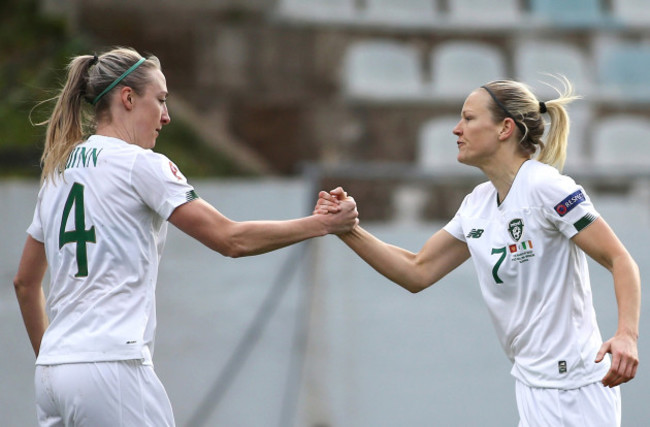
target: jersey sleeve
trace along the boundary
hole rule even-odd
[[[545,216],[550,223],[568,238],[572,237],[596,220],[600,215],[595,209],[589,197],[582,186],[576,184],[572,178],[558,174],[557,177],[547,180],[542,184],[538,186],[540,196]]]
[[[148,206],[164,219],[168,219],[176,207],[199,197],[176,165],[164,155],[147,150],[137,154],[131,173],[131,182],[135,190]]]
[[[39,197],[36,201],[36,207],[34,210],[34,217],[32,218],[32,222],[27,229],[27,233],[35,239],[42,243],[45,241],[45,233],[43,233],[43,225],[41,222],[41,217],[40,213],[41,209],[41,198],[39,193]]]
[[[466,195],[464,199],[455,215],[443,228],[443,229],[462,242],[466,242],[466,238],[462,227],[461,218],[461,214],[468,202],[470,195]]]

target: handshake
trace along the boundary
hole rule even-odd
[[[335,234],[340,235],[351,231],[359,224],[357,208],[355,200],[344,191],[340,186],[330,192],[322,191],[319,192],[319,198],[313,211],[313,215],[321,215],[326,227],[328,234]]]

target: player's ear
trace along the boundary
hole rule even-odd
[[[498,137],[500,141],[504,141],[508,139],[513,133],[516,127],[513,119],[507,116],[502,122],[499,130]]]
[[[134,94],[133,89],[127,86],[124,86],[120,91],[120,98],[121,102],[125,109],[129,110],[129,111],[133,109],[134,103]]]

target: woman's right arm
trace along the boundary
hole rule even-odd
[[[42,287],[42,283],[47,267],[47,261],[45,253],[44,244],[28,235],[24,248],[17,273],[14,279],[14,285],[16,294],[22,315],[32,347],[36,356],[38,356],[40,348],[41,341],[49,322],[45,309],[45,299]]]
[[[278,249],[311,238],[331,234],[338,234],[351,230],[358,222],[357,217],[356,206],[352,201],[342,203],[342,208],[335,214],[326,216],[320,215],[313,215],[301,218],[286,220],[264,221],[234,221],[226,217],[210,204],[200,198],[178,206],[169,217],[169,222],[187,234],[193,237],[208,247],[226,256],[235,257],[257,255]]]
[[[425,289],[432,285],[449,273],[468,259],[470,254],[465,243],[457,239],[444,230],[440,230],[430,237],[418,254],[384,242],[359,226],[358,226],[349,232],[338,236],[367,263],[382,275],[411,292],[416,293]]]
[[[399,247],[383,242],[358,225],[349,232],[338,235],[340,238],[367,263],[382,275],[411,292],[416,293],[427,288],[435,283],[468,259],[470,255],[467,245],[444,230],[440,230],[430,237],[423,247],[417,254]],[[339,187],[329,193],[321,190],[314,213],[327,214],[338,212],[341,202],[347,198],[347,193]]]

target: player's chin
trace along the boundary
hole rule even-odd
[[[471,166],[471,163],[468,158],[461,153],[459,153],[459,155],[457,157],[457,161],[462,164]]]
[[[465,153],[461,151],[459,153],[457,157],[457,161],[462,164],[469,166],[477,166],[477,162],[475,161],[476,159],[471,156],[469,156]]]

